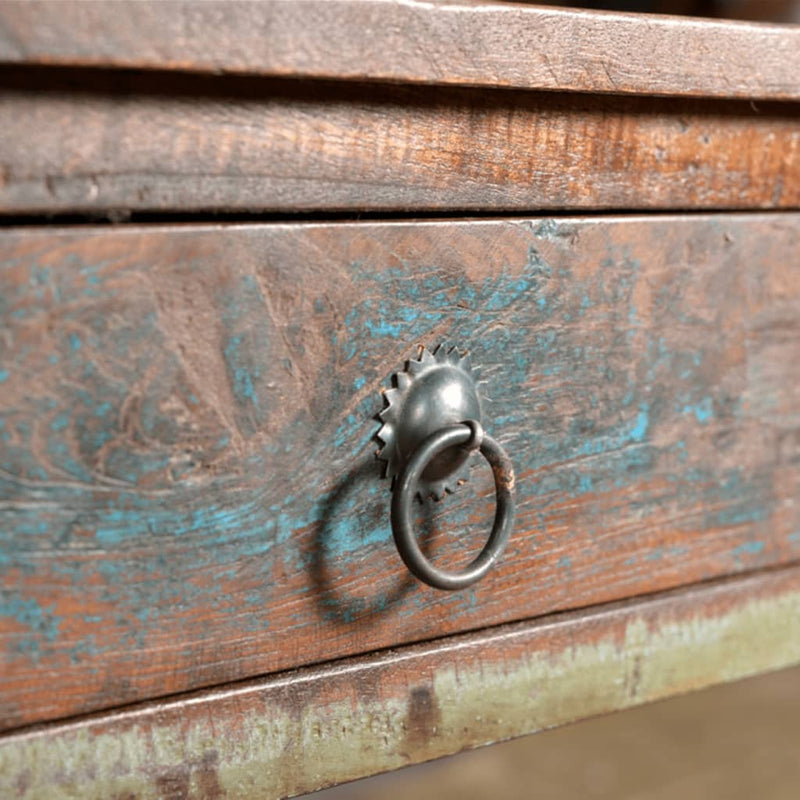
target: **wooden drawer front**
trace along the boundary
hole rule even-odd
[[[800,557],[800,279],[798,273],[800,214],[463,222],[94,228],[4,231],[1,240],[0,486],[3,662],[0,719],[6,728],[398,644],[629,596],[789,561]],[[505,560],[471,590],[443,594],[411,579],[394,549],[389,526],[389,489],[375,456],[381,386],[418,348],[445,340],[470,349],[487,382],[487,428],[510,452],[518,473],[518,520]],[[468,485],[423,513],[436,563],[461,564],[482,542],[493,508],[490,472],[477,462]]]

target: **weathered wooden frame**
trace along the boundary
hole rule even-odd
[[[800,663],[800,567],[791,567],[609,606],[583,610],[349,660],[18,733],[0,739],[0,794],[22,798],[79,797],[89,800],[114,796],[181,800],[184,796],[286,798],[327,786],[714,684]]]

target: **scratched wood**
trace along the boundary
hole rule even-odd
[[[800,204],[800,105],[613,97],[503,91],[324,84],[233,78],[31,70],[0,73],[0,213],[263,211],[419,211],[569,209],[799,208]]]
[[[338,783],[718,683],[800,663],[800,570],[794,568],[609,607],[567,614],[333,664],[60,725],[52,725],[0,739],[0,789],[7,800],[80,796],[84,798],[132,797],[148,799],[288,797]]]
[[[5,63],[147,68],[343,79],[509,87],[598,93],[800,99],[800,28],[748,23],[673,19],[655,16],[529,7],[512,3],[367,0],[264,0],[257,2],[166,0],[150,3],[134,0],[99,3],[62,0],[0,1],[0,60]]]
[[[229,681],[331,658],[630,596],[800,558],[800,214],[413,223],[91,227],[5,230],[1,242],[0,544],[2,581],[0,717],[5,728]],[[511,453],[518,475],[518,523],[503,563],[477,587],[451,595],[427,588],[410,579],[395,550],[389,528],[390,493],[375,456],[381,389],[421,343],[433,346],[444,339],[470,349],[487,382],[487,428]],[[437,564],[463,563],[482,544],[493,512],[490,470],[476,461],[471,483],[442,503],[427,505],[420,523]]]

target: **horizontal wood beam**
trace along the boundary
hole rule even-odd
[[[140,798],[227,797],[285,797],[700,688],[800,663],[800,568],[794,567],[625,603],[555,616],[312,668],[62,724],[28,730],[0,738],[0,795],[9,798],[65,796],[78,789],[82,798],[133,796]]]
[[[800,99],[800,31],[798,27],[542,8],[511,3],[366,0],[264,0],[256,2],[165,0],[160,2],[130,1],[103,3],[56,0],[4,0],[0,5],[0,63],[137,68],[226,73],[502,87],[600,93],[790,99]]]
[[[300,83],[295,81],[82,71],[18,70],[0,75],[0,213],[215,212],[510,211],[582,209],[783,209],[800,207],[800,104],[763,103],[531,93],[512,91],[487,93],[473,89]]]

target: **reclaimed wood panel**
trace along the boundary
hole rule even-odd
[[[1,721],[5,728],[253,676],[326,659],[616,599],[798,559],[800,549],[800,214],[411,223],[138,226],[5,230],[0,237],[0,425]],[[381,388],[417,347],[444,340],[469,348],[488,382],[487,429],[507,448],[517,468],[518,522],[503,563],[477,586],[451,595],[411,580],[394,549],[389,526],[390,493],[375,456]],[[476,460],[472,482],[442,503],[422,509],[426,542],[440,564],[463,561],[482,544],[493,512],[491,471]]]
[[[531,7],[512,3],[373,0],[262,0],[258,2],[163,0],[117,0],[113,4],[61,0],[3,0],[0,4],[0,63],[144,68],[340,79],[465,85],[599,93],[789,99],[800,99],[800,31],[798,27]]]
[[[129,212],[446,211],[525,211],[543,209],[800,208],[800,104],[765,104],[479,91],[475,90],[361,86],[187,76],[41,71],[0,72],[0,212],[24,214]]]
[[[0,739],[0,788],[5,799],[79,795],[83,798],[132,797],[147,799],[287,797],[536,731],[774,669],[800,663],[800,570],[795,568],[682,591],[650,599],[554,617],[318,667],[60,725],[52,725]]]

